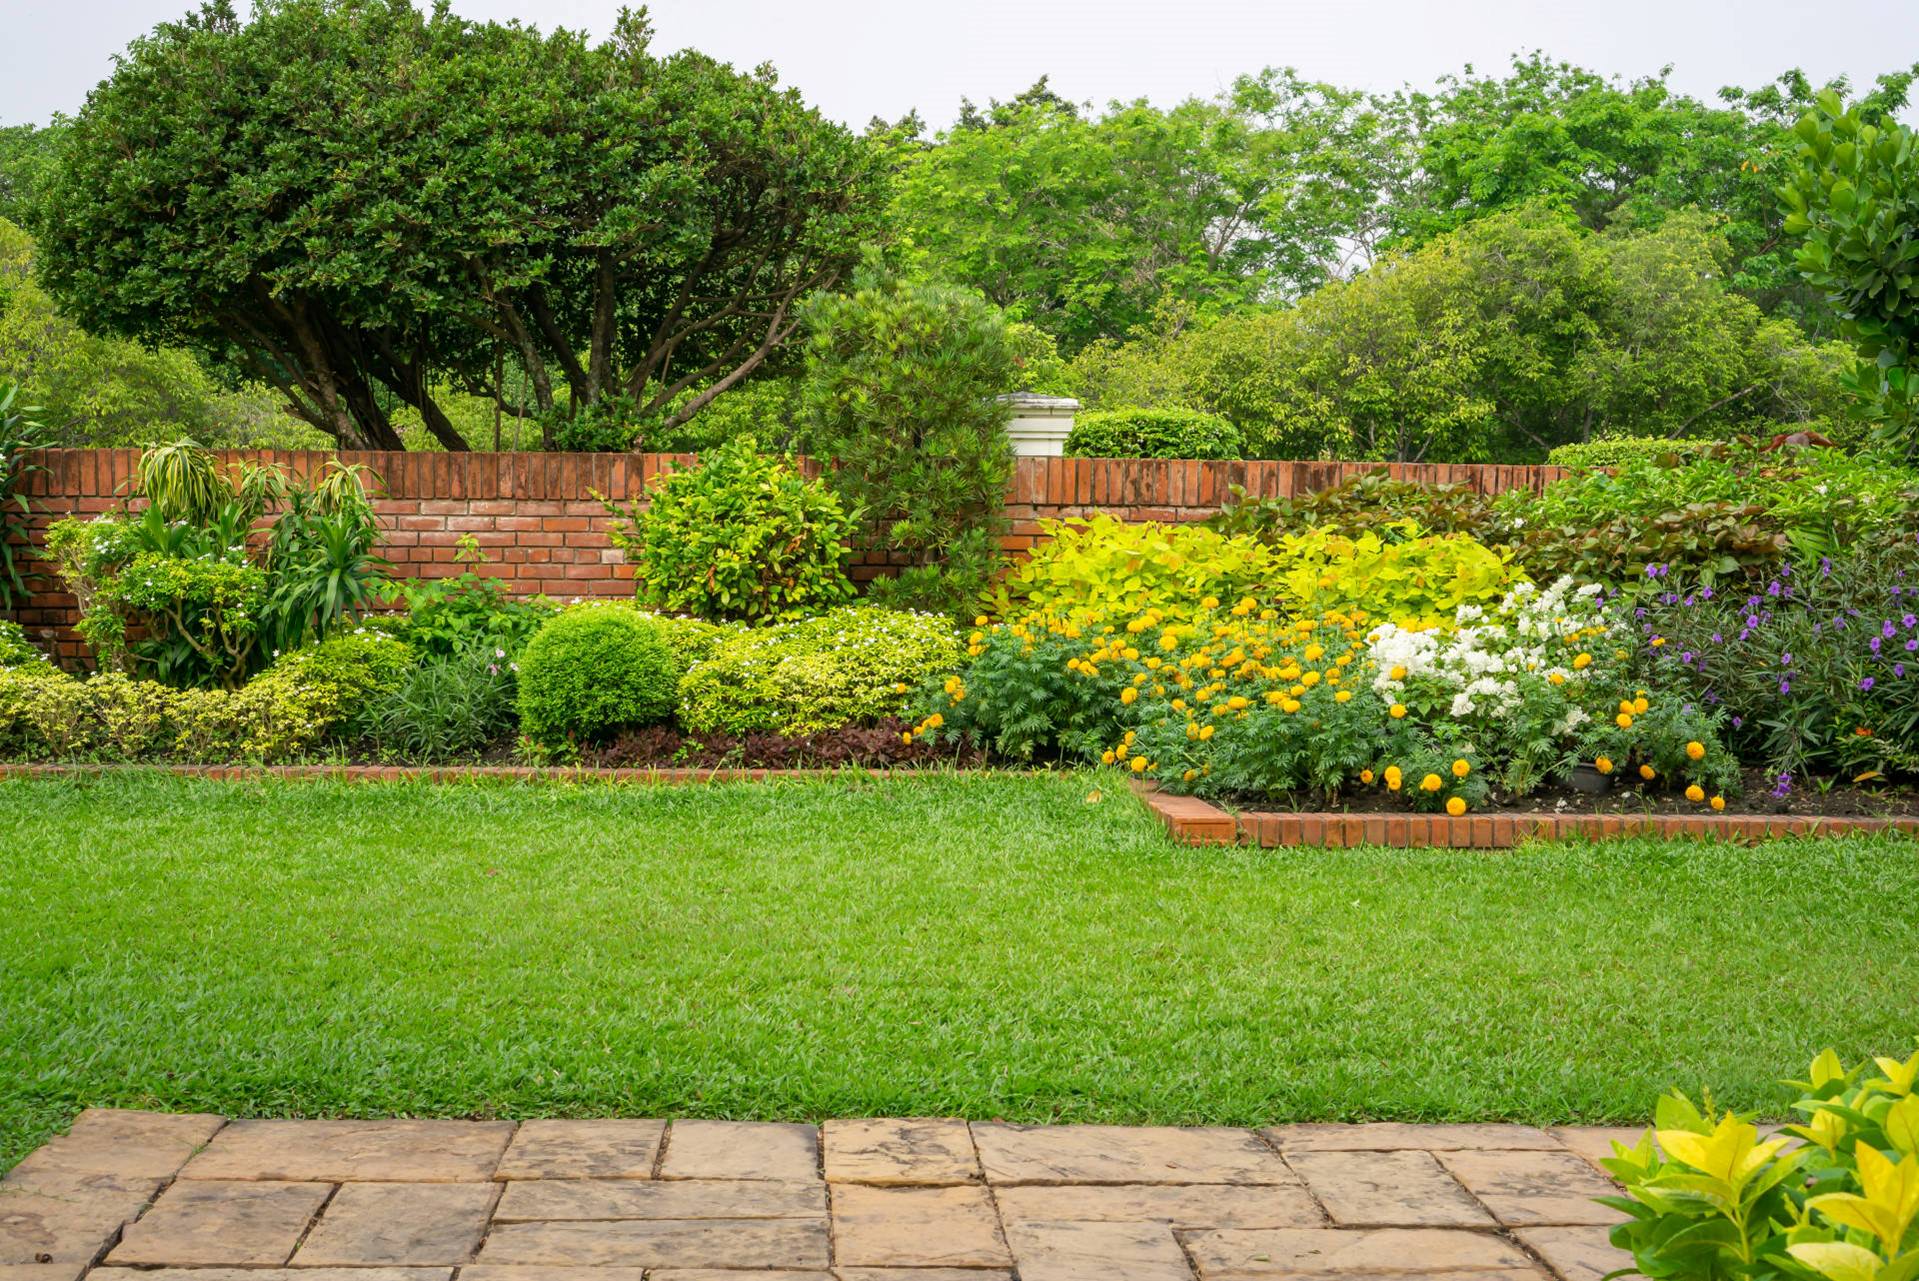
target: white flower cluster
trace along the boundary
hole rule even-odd
[[[1563,577],[1543,590],[1530,583],[1518,583],[1491,612],[1477,605],[1460,605],[1452,627],[1410,631],[1388,623],[1370,637],[1369,655],[1377,667],[1372,687],[1383,696],[1398,701],[1411,681],[1452,691],[1451,715],[1457,718],[1508,713],[1520,701],[1522,680],[1548,681],[1555,673],[1566,682],[1584,679],[1571,665],[1566,639],[1596,628],[1604,630],[1610,626],[1597,599],[1597,585],[1575,588],[1571,577]],[[1569,732],[1586,717],[1577,707],[1569,709],[1562,731]]]

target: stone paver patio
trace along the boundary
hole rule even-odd
[[[219,1117],[92,1109],[0,1181],[0,1281],[471,1281],[1343,1281],[1371,1276],[1469,1281],[1594,1281],[1630,1261],[1605,1240],[1614,1213],[1589,1200],[1610,1187],[1594,1161],[1632,1131],[1489,1125],[1296,1125],[1268,1129],[1032,1126],[940,1120],[832,1120],[821,1126],[703,1121],[226,1121]]]

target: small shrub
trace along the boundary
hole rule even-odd
[[[1409,520],[1353,537],[1321,529],[1280,536],[1272,550],[1277,570],[1275,581],[1299,610],[1309,613],[1340,612],[1364,619],[1381,620],[1423,628],[1450,621],[1461,607],[1495,605],[1523,575],[1512,565],[1510,553],[1487,547],[1465,534],[1428,535]]]
[[[1225,535],[1204,525],[1129,523],[1103,513],[1084,519],[1042,522],[1042,531],[1049,537],[999,584],[996,610],[1005,617],[1028,611],[1066,619],[1077,616],[1137,613],[1156,606],[1168,611],[1210,596],[1228,600],[1266,592],[1277,565],[1271,552],[1251,537]]]
[[[1492,500],[1474,490],[1457,484],[1429,485],[1395,478],[1383,467],[1356,475],[1331,488],[1290,498],[1248,500],[1243,489],[1234,486],[1235,501],[1206,523],[1223,533],[1253,536],[1271,544],[1286,535],[1318,528],[1353,538],[1372,531],[1389,537],[1396,522],[1413,521],[1424,533],[1486,535],[1491,522]]]
[[[48,657],[29,641],[23,628],[12,620],[0,620],[0,670],[22,667],[36,667],[50,664]]]
[[[659,722],[671,716],[675,703],[678,668],[657,622],[633,610],[616,606],[585,606],[564,611],[541,626],[520,656],[518,679],[518,706],[523,734],[536,749],[563,753],[582,743],[601,740],[621,728]]]
[[[1801,1096],[1791,1109],[1801,1120],[1764,1140],[1747,1116],[1715,1111],[1709,1095],[1702,1109],[1676,1090],[1657,1103],[1654,1123],[1633,1148],[1614,1142],[1614,1156],[1601,1162],[1624,1187],[1625,1195],[1598,1198],[1631,1217],[1611,1230],[1612,1243],[1633,1255],[1639,1273],[1653,1277],[1688,1279],[1824,1278],[1828,1281],[1900,1281],[1919,1275],[1919,1245],[1912,1232],[1919,1210],[1919,1053],[1902,1061],[1886,1055],[1848,1070],[1830,1048],[1811,1063],[1808,1080],[1788,1082]]]
[[[1708,442],[1632,436],[1560,445],[1548,452],[1546,465],[1573,469],[1606,468],[1647,460],[1674,466],[1707,448]]]
[[[615,526],[612,539],[638,568],[640,599],[665,611],[715,620],[770,621],[798,617],[852,598],[853,588],[843,569],[846,541],[854,524],[828,487],[804,477],[790,461],[760,455],[752,437],[743,435],[702,458],[698,466],[674,473],[654,489],[649,508],[631,513],[632,529]]]
[[[453,578],[402,580],[394,586],[408,609],[393,631],[423,656],[443,658],[470,652],[488,653],[507,660],[515,659],[541,624],[558,610],[547,597],[519,598],[509,595],[501,580],[468,570]]]
[[[353,736],[369,744],[381,758],[430,763],[469,759],[511,735],[516,724],[514,673],[504,660],[481,649],[468,647],[453,655],[432,658],[409,669],[395,685],[365,702],[352,719]]]
[[[1199,410],[1134,407],[1085,413],[1077,417],[1065,443],[1065,454],[1078,457],[1181,459],[1236,459],[1242,457],[1243,445],[1238,429],[1225,419]]]
[[[958,665],[962,649],[949,621],[943,617],[853,605],[819,617],[742,633],[722,642],[708,659],[693,666],[681,684],[681,720],[691,733],[762,733],[799,734],[870,722],[902,712],[908,691],[934,673],[951,673]]]

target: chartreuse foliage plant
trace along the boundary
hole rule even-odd
[[[1357,610],[1288,614],[1248,596],[1227,605],[1209,597],[1189,609],[1067,616],[1036,613],[976,628],[967,640],[970,664],[954,677],[922,686],[912,736],[938,740],[967,736],[1018,757],[1057,751],[1121,766],[1172,791],[1245,796],[1299,795],[1335,803],[1358,789],[1377,789],[1401,804],[1461,814],[1500,793],[1520,797],[1593,755],[1594,725],[1608,724],[1606,769],[1628,768],[1647,789],[1678,788],[1697,805],[1720,805],[1737,772],[1718,740],[1716,717],[1631,684],[1632,635],[1597,602],[1597,590],[1562,580],[1543,590],[1520,582],[1491,607],[1461,605],[1444,625],[1412,630]]]
[[[518,706],[522,731],[528,745],[537,752],[566,756],[585,743],[602,740],[620,729],[657,723],[673,715],[680,670],[656,620],[632,609],[610,604],[568,609],[543,624],[528,643],[519,661]]]
[[[695,467],[674,472],[651,491],[649,506],[626,513],[609,501],[608,510],[631,521],[610,531],[614,542],[637,567],[640,599],[657,609],[715,620],[778,621],[824,610],[851,598],[854,591],[842,565],[855,522],[829,487],[802,474],[791,460],[761,454],[752,436],[740,436],[701,458]]]
[[[44,663],[0,669],[0,754],[17,759],[129,762],[166,760],[287,762],[324,754],[356,712],[399,686],[412,667],[414,655],[401,641],[362,630],[290,652],[240,688],[175,688],[111,671],[80,680]]]
[[[1638,436],[1622,436],[1562,445],[1550,451],[1545,459],[1546,465],[1576,469],[1612,467],[1649,458],[1657,460],[1682,460],[1699,452],[1708,443],[1694,440]]]
[[[1903,1061],[1885,1055],[1847,1069],[1830,1048],[1812,1062],[1808,1080],[1787,1082],[1801,1092],[1793,1108],[1802,1120],[1765,1140],[1747,1117],[1715,1108],[1709,1096],[1700,1107],[1676,1091],[1658,1102],[1655,1124],[1632,1149],[1615,1142],[1615,1156],[1602,1162],[1624,1186],[1625,1195],[1600,1199],[1632,1217],[1611,1230],[1614,1244],[1631,1252],[1641,1274],[1684,1281],[1915,1281],[1919,1273],[1919,1052]]]
[[[905,707],[909,691],[931,676],[948,676],[959,662],[962,647],[950,621],[945,616],[864,606],[847,606],[817,617],[743,632],[722,640],[705,659],[694,663],[680,685],[680,719],[688,732],[738,735],[752,733],[802,734],[897,716]]]
[[[18,623],[0,618],[0,670],[21,667],[36,667],[49,663],[47,656],[29,640],[23,628]]]
[[[1427,535],[1410,520],[1390,522],[1385,529],[1351,536],[1318,529],[1278,537],[1273,549],[1278,573],[1275,581],[1296,608],[1304,611],[1356,613],[1418,628],[1432,627],[1450,619],[1462,607],[1497,603],[1523,575],[1513,564],[1510,551],[1488,547],[1466,534]]]
[[[1152,607],[1170,611],[1210,596],[1231,599],[1268,590],[1276,567],[1274,556],[1254,538],[1226,536],[1202,524],[1129,523],[1103,513],[1082,519],[1040,522],[1046,540],[1023,562],[1006,575],[997,590],[996,610],[1004,616],[1022,610],[1065,617],[1081,614],[1136,613]]]

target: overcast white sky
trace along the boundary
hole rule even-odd
[[[898,0],[657,0],[650,8],[664,47],[692,46],[745,67],[767,59],[829,115],[858,126],[877,113],[892,119],[915,107],[936,128],[951,122],[961,98],[1009,97],[1046,73],[1060,93],[1079,101],[1145,96],[1163,104],[1219,89],[1240,72],[1287,64],[1314,78],[1378,89],[1425,84],[1466,62],[1496,68],[1513,52],[1534,47],[1607,73],[1645,75],[1670,62],[1677,86],[1704,97],[1728,82],[1754,86],[1795,65],[1820,81],[1843,72],[1862,85],[1880,72],[1919,60],[1919,6],[1912,0],[1553,0],[1363,0],[974,0],[967,4]],[[189,0],[0,0],[0,123],[42,122],[56,111],[75,111],[129,39],[190,8]],[[607,31],[619,0],[453,0],[459,13]]]

